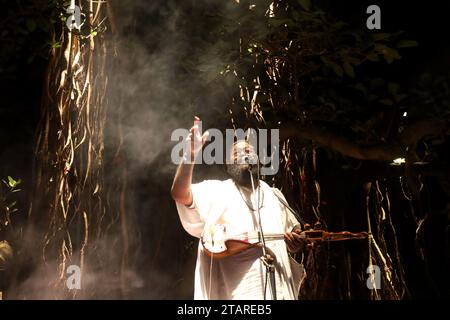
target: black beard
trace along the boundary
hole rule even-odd
[[[237,164],[227,164],[227,172],[231,179],[239,186],[243,187],[252,188],[250,173],[247,165]],[[257,175],[257,166],[252,166],[251,171],[253,175],[255,186],[256,187],[258,186]]]

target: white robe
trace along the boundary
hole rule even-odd
[[[232,256],[220,259],[212,259],[205,254],[203,246],[199,241],[195,275],[194,299],[198,300],[213,299],[229,300],[233,299],[248,300],[264,300],[264,285],[266,273],[266,269],[260,259],[262,252],[261,247],[254,247]],[[192,185],[192,190],[194,202],[192,208],[176,203],[181,223],[186,231],[194,237],[201,238],[204,229],[217,224],[226,224],[228,234],[239,234],[258,229],[256,211],[253,215],[248,205],[256,209],[257,199],[256,193],[251,195],[251,205],[249,199],[251,191],[247,193],[247,205],[233,181],[229,179],[224,181],[214,180],[208,180]],[[278,300],[292,300],[297,299],[301,283],[305,275],[303,266],[295,261],[288,253],[284,240],[266,241],[267,246],[276,259],[276,284]],[[282,205],[270,187],[261,180],[261,190],[260,209],[262,229],[265,234],[289,232],[299,224],[294,215]],[[269,286],[267,288],[266,299],[272,299]]]

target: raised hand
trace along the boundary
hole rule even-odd
[[[200,129],[200,125],[201,121],[199,117],[195,116],[194,119],[194,123],[192,127],[190,128],[188,136],[186,140],[189,145],[189,150],[190,160],[193,162],[205,143],[209,135],[209,133],[207,130],[202,136]]]

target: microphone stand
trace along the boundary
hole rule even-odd
[[[274,259],[267,251],[264,234],[262,228],[260,210],[259,204],[260,200],[260,187],[259,183],[260,177],[259,159],[258,158],[257,163],[258,170],[257,171],[258,184],[257,203],[256,207],[258,219],[258,237],[262,245],[263,257],[262,255],[261,259],[266,268],[266,275],[264,289],[264,300],[266,300],[267,285],[268,279],[270,286],[273,300],[277,300],[277,294],[275,279],[275,272]],[[252,194],[255,194],[256,191],[255,186],[253,175],[251,171],[252,167],[252,164],[248,163],[249,166],[248,169],[250,175],[252,188]]]

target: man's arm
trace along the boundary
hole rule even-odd
[[[191,188],[194,164],[194,161],[198,153],[202,148],[208,137],[208,132],[205,132],[202,137],[198,125],[200,121],[199,117],[194,117],[194,126],[190,129],[189,134],[186,140],[191,143],[189,150],[180,164],[177,169],[171,190],[171,197],[177,202],[188,206],[192,206],[193,198]]]
[[[192,197],[191,187],[193,171],[194,164],[187,164],[182,162],[178,167],[175,176],[172,186],[171,191],[171,195],[174,200],[179,203],[183,204],[187,206],[191,206],[193,201],[193,195]]]
[[[287,246],[288,251],[291,253],[296,253],[304,250],[306,244],[306,240],[301,237],[301,229],[300,225],[292,211],[294,211],[288,204],[284,196],[279,189],[273,188],[272,190],[279,200],[284,207],[288,216],[289,223],[287,224],[292,226],[292,229],[285,233],[284,239]]]

